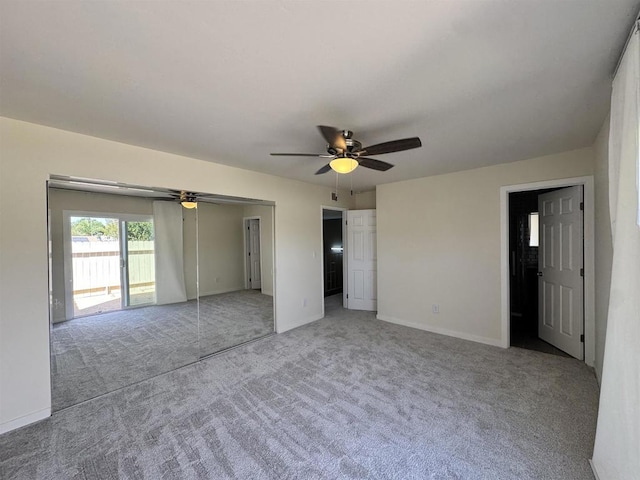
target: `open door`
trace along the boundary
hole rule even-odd
[[[377,267],[376,224],[376,210],[348,210],[347,215],[347,270],[348,274],[347,287],[347,309],[377,311]]]
[[[572,186],[538,196],[540,244],[538,264],[539,289],[538,332],[540,338],[578,359],[584,360],[584,336],[583,233],[582,186]]]

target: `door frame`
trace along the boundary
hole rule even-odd
[[[258,220],[260,227],[260,265],[261,285],[260,289],[262,293],[263,262],[263,252],[262,229],[262,223],[261,216],[249,216],[247,217],[243,217],[243,243],[244,279],[244,285],[245,289],[251,289],[249,282],[248,268],[250,268],[247,259],[249,235],[247,233],[247,228],[248,230],[250,220]]]
[[[346,213],[348,208],[320,205],[320,256],[320,280],[321,290],[320,288],[321,307],[322,319],[325,315],[324,294],[324,251],[323,247],[324,237],[324,224],[323,211],[325,210],[342,211],[342,231],[343,253],[343,304],[344,308],[348,308],[348,298],[347,300],[348,285],[347,281],[348,277],[346,265],[347,252],[346,237]]]
[[[583,219],[584,239],[584,333],[585,337],[584,352],[585,363],[589,366],[594,366],[595,359],[595,216],[594,181],[593,176],[576,177],[504,186],[500,187],[500,204],[501,268],[501,347],[510,348],[510,325],[509,246],[509,194],[516,192],[566,187],[579,185],[583,186],[584,215]]]

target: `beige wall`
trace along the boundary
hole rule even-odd
[[[595,193],[595,289],[596,293],[595,330],[596,341],[595,348],[595,369],[597,377],[601,381],[606,333],[613,251],[609,207],[608,160],[609,118],[606,118],[594,145],[595,169],[594,173]]]
[[[501,345],[501,291],[500,186],[582,176],[593,174],[593,152],[590,148],[540,158],[454,173],[377,186],[378,252],[378,318],[385,320],[495,345]],[[440,313],[432,313],[432,304],[438,304]]]
[[[376,190],[371,191],[363,192],[355,194],[355,208],[360,210],[365,209],[376,209]]]
[[[82,135],[0,117],[0,431],[5,431],[44,417],[50,411],[50,390],[46,182],[50,174],[119,181],[124,183],[200,191],[274,201],[276,205],[275,224],[276,329],[281,332],[321,318],[323,302],[319,256],[322,248],[321,225],[317,217],[321,205],[331,203],[331,189],[286,179]],[[351,197],[342,191],[336,206],[350,207]],[[17,199],[28,199],[17,207]]]
[[[243,206],[231,205],[216,205],[200,202],[197,209],[198,223],[198,234],[199,286],[200,295],[204,296],[244,289],[244,271],[243,216]]]

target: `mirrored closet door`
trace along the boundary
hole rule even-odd
[[[52,407],[55,411],[191,363],[201,358],[274,332],[273,287],[273,205],[264,201],[174,190],[52,177],[48,188],[49,220]]]
[[[200,348],[200,356],[206,356],[273,332],[274,327],[273,308],[273,207],[253,204],[206,203],[198,204],[198,256]]]

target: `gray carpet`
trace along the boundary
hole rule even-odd
[[[262,294],[256,290],[245,290],[241,291],[219,294],[200,298],[199,312],[200,316],[200,355],[204,356],[253,340],[274,332],[273,297]]]
[[[55,411],[195,362],[202,356],[248,341],[273,332],[273,308],[272,297],[250,290],[204,297],[200,301],[201,324],[197,325],[198,309],[195,301],[169,305],[144,307],[85,317],[52,325],[52,406]]]
[[[332,305],[324,319],[280,335],[271,336],[59,412],[47,420],[0,437],[0,478],[5,479],[215,479],[372,478],[395,479],[592,479],[588,461],[592,451],[597,411],[598,387],[592,371],[577,360],[514,348],[505,350],[377,321],[371,313],[346,311]]]

